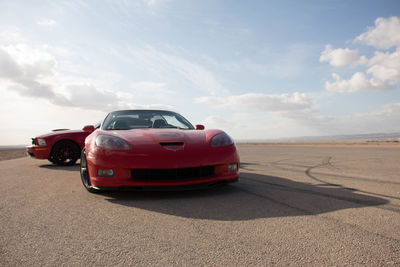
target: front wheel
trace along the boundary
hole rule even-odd
[[[52,150],[51,155],[50,161],[58,165],[65,166],[69,166],[74,165],[78,158],[79,158],[80,150],[79,146],[75,143],[66,139],[55,144]]]
[[[98,192],[100,190],[96,190],[90,183],[90,179],[87,162],[86,154],[85,149],[83,149],[81,154],[80,165],[80,172],[81,178],[83,185],[89,192],[94,193]]]

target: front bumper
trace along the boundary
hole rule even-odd
[[[130,169],[121,168],[113,169],[114,173],[114,177],[104,177],[98,176],[96,171],[100,168],[104,168],[97,166],[89,165],[89,169],[90,181],[93,186],[101,188],[104,187],[169,187],[177,187],[194,185],[207,184],[211,184],[219,182],[233,182],[237,180],[239,176],[239,171],[231,173],[223,172],[215,172],[214,176],[192,179],[168,180],[150,180],[146,181],[142,180],[136,180],[131,177],[131,173]],[[225,166],[227,170],[227,165],[220,165],[216,166],[216,170],[225,168]]]
[[[92,153],[90,152],[86,154],[91,185],[100,189],[109,188],[132,187],[138,190],[143,190],[143,188],[152,188],[149,190],[157,190],[161,188],[185,187],[189,186],[203,185],[208,186],[217,183],[225,183],[237,181],[239,177],[239,159],[235,146],[219,149],[217,153],[187,153],[182,152],[182,154],[177,153],[141,154],[119,154],[115,153],[111,154]],[[149,177],[149,179],[135,179],[132,174],[132,170],[140,170],[147,169],[158,170],[167,169],[171,170],[176,169],[207,167],[208,166],[213,166],[213,173],[204,177],[180,178],[176,180],[158,179],[160,177]],[[99,169],[104,170],[113,170],[113,176],[109,177],[99,176]],[[232,164],[238,167],[233,171],[228,168]]]
[[[39,159],[47,159],[49,158],[50,150],[48,147],[44,147],[33,145],[31,146],[26,147],[26,151],[29,156],[32,157]]]

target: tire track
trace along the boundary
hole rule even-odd
[[[327,165],[335,169],[341,169],[339,168],[338,168],[329,161],[327,164],[320,164],[316,166],[310,166],[297,164],[285,163],[280,163],[286,160],[280,160],[273,162],[269,162],[265,164],[257,164],[259,165],[268,166],[272,166],[277,169],[286,171],[299,172],[304,172],[303,168],[300,170],[296,170],[292,168],[286,168],[281,165],[291,166],[289,167],[307,168],[306,171],[309,169],[313,169],[319,167],[325,166]],[[373,183],[385,184],[389,184],[400,185],[400,182],[388,181],[362,177],[356,177],[334,174],[327,173],[321,172],[314,172],[314,174],[322,175],[326,175],[339,179],[363,181]]]
[[[344,187],[340,184],[338,184],[330,183],[320,178],[318,178],[310,172],[314,169],[328,165],[331,165],[330,160],[331,162],[332,157],[328,157],[324,159],[322,164],[319,164],[308,168],[305,172],[306,175],[310,178],[316,181],[323,183],[323,185],[340,187],[347,190],[356,191],[364,193],[381,197],[391,198],[393,199],[400,200],[400,198],[398,197],[382,194],[366,191],[353,188],[350,188]]]

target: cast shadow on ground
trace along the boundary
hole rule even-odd
[[[289,179],[246,172],[242,172],[238,183],[219,188],[211,188],[204,190],[172,192],[141,192],[127,191],[102,193],[106,200],[115,204],[157,212],[180,217],[202,219],[230,221],[250,220],[260,218],[267,218],[293,216],[312,215],[346,209],[385,205],[389,202],[384,199],[361,194],[352,189],[314,185],[306,183],[296,182]]]
[[[43,168],[51,170],[68,171],[72,171],[79,172],[80,168],[80,166],[81,165],[77,164],[70,166],[61,166],[49,163],[50,164],[45,164],[38,166],[41,168]]]

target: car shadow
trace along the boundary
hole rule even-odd
[[[41,168],[53,170],[71,171],[75,171],[75,172],[80,170],[80,166],[81,165],[77,164],[70,166],[61,166],[53,164],[44,164],[39,166]]]
[[[356,189],[296,182],[289,179],[246,172],[242,172],[238,183],[219,188],[210,188],[206,190],[167,192],[141,192],[127,191],[105,192],[101,194],[111,203],[180,217],[213,220],[231,221],[250,220],[260,218],[312,215],[347,209],[358,208],[373,206],[379,207],[390,202],[385,199],[360,193]]]

